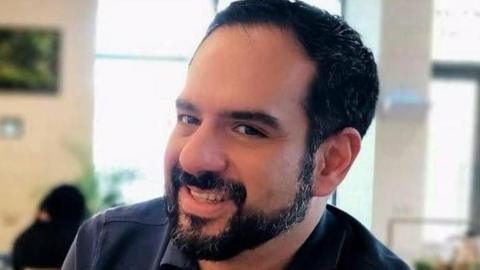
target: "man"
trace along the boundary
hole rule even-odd
[[[361,140],[373,117],[378,91],[376,68],[371,52],[363,46],[358,34],[341,19],[299,1],[275,0],[247,0],[234,3],[217,15],[196,52],[189,67],[186,85],[177,102],[178,121],[170,139],[165,158],[166,184],[166,197],[134,206],[106,211],[85,224],[80,231],[64,265],[64,269],[355,269],[409,269],[404,263],[381,244],[353,218],[326,203],[329,196],[342,181],[360,150]]]

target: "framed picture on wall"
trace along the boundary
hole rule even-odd
[[[47,29],[8,27],[4,27],[0,26],[0,93],[5,92],[16,92],[37,93],[54,94],[58,92],[59,76],[59,63],[61,39],[59,30]]]

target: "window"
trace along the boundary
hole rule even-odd
[[[138,171],[138,178],[123,188],[124,198],[129,202],[135,202],[163,195],[163,155],[169,134],[175,122],[174,100],[182,89],[189,60],[215,14],[214,0],[99,0],[97,23],[95,78],[94,146],[94,162],[98,171],[110,171],[114,169],[132,169]],[[340,0],[305,1],[305,2],[320,5],[336,15],[341,13]],[[232,1],[219,1],[217,9],[222,9]]]
[[[473,171],[474,149],[474,138],[476,122],[476,105],[478,87],[476,81],[459,79],[455,80],[438,78],[433,80],[430,86],[430,99],[431,105],[428,122],[429,122],[427,151],[427,158],[425,212],[425,217],[455,221],[467,220],[469,216],[469,209],[470,189]],[[452,237],[461,237],[466,227],[466,223],[461,226],[424,226],[424,241],[430,243],[445,243]]]
[[[423,242],[427,245],[446,245],[454,239],[460,239],[469,227],[468,220],[476,217],[470,216],[472,208],[476,207],[474,200],[476,193],[472,193],[477,171],[475,166],[477,157],[475,156],[478,125],[477,113],[480,70],[479,66],[480,56],[480,34],[476,27],[480,21],[480,1],[462,0],[454,2],[446,0],[434,0],[433,38],[432,44],[433,70],[433,77],[430,85],[429,94],[430,108],[428,122],[426,186],[425,187],[424,217],[431,220],[439,220],[443,222],[431,222],[423,227]]]

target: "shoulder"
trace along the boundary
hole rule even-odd
[[[161,198],[156,199],[137,204],[109,209],[87,220],[80,228],[65,261],[63,269],[108,269],[107,265],[113,265],[114,262],[119,264],[137,261],[141,257],[152,260],[155,256],[154,252],[160,249],[168,240],[168,219],[165,208],[165,201]]]
[[[104,233],[108,231],[110,237],[117,238],[121,238],[124,234],[143,230],[147,227],[154,227],[161,230],[167,225],[168,221],[165,208],[165,203],[162,197],[155,199],[140,203],[108,209],[96,215],[85,222],[80,228],[77,237],[85,236],[88,238],[99,239],[101,240]]]
[[[340,269],[351,269],[406,270],[410,269],[409,266],[371,234],[361,223],[351,216],[339,209],[332,206],[327,206],[327,213],[333,217],[338,226],[344,227],[345,233],[345,240],[339,260]]]
[[[49,231],[42,228],[49,224],[41,224],[37,221],[32,224],[24,231],[17,237],[14,243],[14,251],[17,250],[17,251],[21,249],[24,250],[26,249],[31,250],[33,245],[39,246],[43,243],[47,235],[47,238],[53,234]]]
[[[155,199],[127,206],[122,206],[109,209],[97,214],[83,223],[80,228],[80,232],[86,230],[97,230],[112,224],[121,225],[143,225],[160,226],[165,225],[168,221],[165,209],[164,199],[162,198]]]
[[[92,219],[98,219],[102,220],[106,224],[114,222],[137,223],[147,225],[163,225],[168,222],[168,220],[165,209],[165,203],[163,197],[131,205],[118,207],[107,210]]]

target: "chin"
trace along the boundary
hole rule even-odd
[[[212,225],[207,225],[201,229],[201,233],[206,236],[213,237],[219,236],[221,234],[226,231],[226,225],[214,224],[210,224]]]
[[[209,237],[214,237],[218,236],[226,231],[228,227],[229,218],[218,220],[206,220],[201,218],[194,215],[184,213],[180,213],[179,225],[178,225],[180,229],[184,229],[189,230],[194,229],[199,231],[201,235]]]

